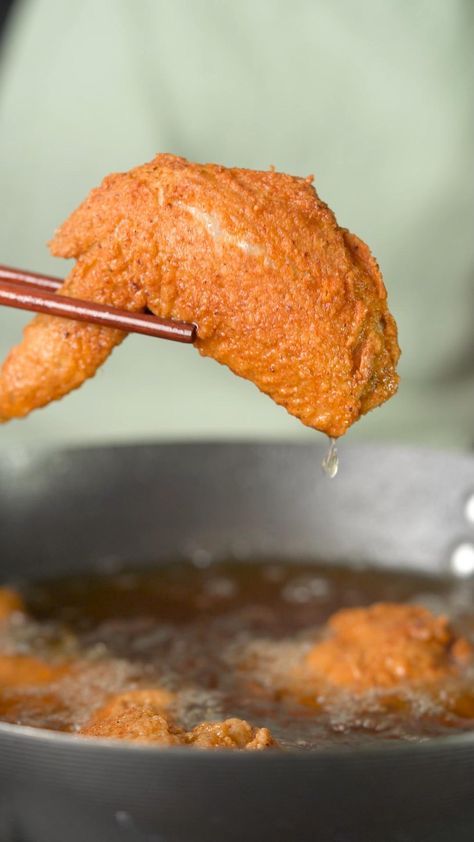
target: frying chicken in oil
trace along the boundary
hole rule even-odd
[[[260,750],[281,748],[288,730],[307,720],[309,708],[315,721],[321,716],[329,729],[340,727],[340,716],[345,723],[344,729],[377,733],[381,723],[376,712],[397,717],[399,725],[422,733],[424,727],[471,727],[474,720],[474,694],[472,688],[473,645],[455,631],[446,617],[434,615],[419,604],[377,603],[368,607],[344,609],[332,615],[308,650],[308,642],[297,638],[288,647],[288,641],[274,641],[273,655],[267,644],[250,666],[239,659],[235,662],[238,691],[233,704],[246,718],[232,716],[195,722],[195,706],[182,705],[190,688],[202,700],[210,688],[185,673],[185,687],[172,692],[163,686],[145,686],[150,679],[147,661],[117,660],[108,653],[99,657],[91,650],[61,645],[58,637],[50,648],[31,649],[32,632],[41,634],[41,624],[28,628],[29,616],[19,594],[0,587],[0,604],[6,609],[0,623],[0,720],[71,732],[85,737],[121,740],[171,747],[182,746],[213,749]],[[166,654],[159,658],[163,676],[167,671]],[[228,702],[233,695],[224,677],[225,696]],[[252,724],[254,719],[271,727]]]
[[[0,623],[8,620],[15,614],[20,614],[24,612],[24,606],[23,601],[18,593],[14,590],[8,587],[0,586]]]
[[[154,314],[197,323],[197,348],[252,382],[305,424],[337,438],[364,413],[388,399],[396,391],[398,380],[395,369],[399,354],[395,322],[387,309],[386,294],[379,268],[366,245],[338,224],[331,210],[318,197],[310,180],[271,171],[263,172],[195,164],[171,155],[159,155],[149,163],[125,173],[109,175],[57,231],[51,243],[52,254],[77,261],[61,289],[62,294],[136,311],[151,310]],[[11,351],[0,374],[0,421],[21,417],[78,387],[98,369],[125,334],[113,329],[40,315],[26,329],[22,343]]]
[[[186,730],[176,723],[169,709],[176,700],[175,694],[159,688],[129,690],[111,695],[96,708],[79,730],[80,735],[95,737],[119,739],[165,746],[177,746],[184,745],[211,749],[218,748],[256,750],[271,748],[277,745],[268,729],[253,726],[245,720],[233,717],[222,721],[201,722],[191,730]],[[23,721],[34,724],[41,718],[45,727],[58,728],[70,714],[61,682],[80,682],[82,674],[92,694],[94,685],[92,673],[93,665],[80,659],[63,658],[54,664],[39,657],[4,650],[0,640],[0,717],[10,721]],[[23,600],[17,592],[7,587],[0,587],[0,626],[7,626],[17,616],[26,616]]]
[[[393,603],[379,603],[366,608],[344,609],[335,613],[328,621],[326,638],[314,646],[308,654],[306,665],[308,670],[330,684],[357,693],[376,688],[390,688],[405,683],[422,683],[426,685],[452,675],[472,658],[472,648],[466,639],[456,636],[446,617],[434,615],[422,606]]]
[[[254,750],[259,750],[277,746],[267,728],[256,728],[244,720],[233,718],[218,722],[203,722],[190,731],[186,731],[177,725],[167,709],[172,701],[172,695],[162,690],[150,690],[130,691],[113,696],[106,704],[95,712],[88,723],[79,732],[85,736],[120,739],[158,744],[167,746],[184,745],[191,745],[201,748],[224,748]]]

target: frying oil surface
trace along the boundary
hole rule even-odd
[[[341,607],[362,606],[378,601],[417,602],[436,612],[448,613],[458,631],[473,640],[474,616],[470,611],[472,596],[470,585],[413,575],[319,567],[311,564],[218,564],[202,569],[181,562],[149,571],[126,571],[107,576],[86,576],[30,586],[24,593],[30,615],[9,625],[0,638],[0,651],[38,658],[57,667],[66,662],[75,665],[64,677],[60,671],[52,681],[30,689],[0,692],[0,716],[9,721],[76,732],[109,694],[137,687],[161,687],[174,693],[173,714],[188,729],[202,721],[238,717],[269,728],[283,749],[314,750],[327,744],[353,743],[376,739],[422,739],[474,726],[473,677],[470,667],[462,679],[454,679],[439,692],[467,699],[463,710],[446,714],[446,698],[407,688],[387,705],[377,690],[355,696],[341,690],[332,697],[311,681],[294,692],[294,677],[329,616]]]

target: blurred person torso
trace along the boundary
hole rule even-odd
[[[149,159],[158,151],[169,151],[199,161],[263,169],[270,167],[304,176],[314,172],[317,192],[335,211],[338,221],[366,240],[380,263],[400,332],[402,385],[398,396],[360,421],[349,436],[465,446],[474,442],[474,188],[471,163],[474,124],[472,42],[474,10],[469,0],[409,2],[280,0],[84,0],[79,4],[50,0],[18,0],[3,39],[0,69],[0,181],[2,211],[0,262],[65,275],[69,264],[50,258],[45,244],[61,221],[109,171],[126,169]],[[130,336],[92,381],[63,401],[1,429],[3,443],[31,441],[71,442],[185,437],[318,437],[246,382],[185,346]],[[0,354],[17,341],[26,316],[0,309]]]

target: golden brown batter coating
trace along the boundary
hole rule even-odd
[[[328,638],[314,646],[307,656],[307,665],[314,674],[333,685],[359,692],[375,688],[387,688],[406,683],[430,683],[453,674],[459,666],[468,661],[472,654],[470,644],[462,638],[457,639],[446,617],[437,617],[421,606],[384,603],[379,603],[366,608],[344,609],[333,615],[328,622]]]
[[[32,690],[36,693],[37,689],[45,687],[64,675],[66,667],[57,665],[52,665],[37,657],[0,652],[0,716],[11,719],[15,722],[15,715],[20,707],[25,707],[24,702],[25,694]],[[15,591],[6,587],[0,587],[0,626],[14,615],[26,612],[22,597]],[[45,691],[44,695],[35,697],[32,704],[37,712],[51,704],[53,700],[53,695]]]
[[[268,728],[257,728],[251,725],[247,721],[235,718],[231,718],[221,722],[204,722],[197,726],[186,735],[186,743],[202,748],[230,748],[250,750],[261,750],[277,746]]]
[[[171,155],[159,155],[151,162],[126,173],[108,176],[57,231],[50,248],[56,256],[77,258],[77,263],[62,288],[62,293],[138,311],[148,308],[155,314],[198,323],[198,351],[227,365],[235,373],[250,380],[307,425],[339,437],[362,414],[388,399],[396,391],[398,380],[395,369],[399,354],[395,322],[387,310],[386,294],[379,268],[366,245],[338,225],[331,210],[319,199],[309,180],[270,171],[262,172],[191,163]],[[19,417],[66,394],[92,375],[125,335],[111,329],[39,315],[27,328],[22,344],[11,351],[0,374],[0,420]]]
[[[171,696],[166,691],[156,690],[136,690],[122,693],[112,697],[105,705],[97,710],[89,721],[81,730],[81,734],[96,737],[122,739],[139,742],[156,743],[162,745],[180,745],[183,741],[183,732],[175,725],[165,711],[171,700]]]
[[[86,725],[79,731],[82,735],[105,738],[124,739],[131,741],[157,744],[166,746],[179,745],[193,745],[200,748],[227,748],[257,750],[276,746],[269,731],[264,728],[255,728],[245,721],[238,719],[229,719],[223,722],[204,722],[188,732],[178,726],[167,710],[174,697],[166,691],[150,689],[129,691],[115,695],[102,707],[97,710]]]
[[[63,676],[65,671],[64,667],[49,664],[42,660],[31,656],[0,654],[0,690],[24,687],[34,687],[40,685],[48,684]]]
[[[0,623],[10,618],[13,614],[22,613],[24,612],[24,607],[23,600],[17,592],[7,587],[0,587]]]

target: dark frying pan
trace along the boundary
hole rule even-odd
[[[466,516],[466,500],[474,491],[474,457],[400,448],[342,446],[342,464],[339,477],[330,483],[320,472],[322,449],[306,445],[190,444],[87,449],[67,452],[12,451],[0,458],[0,578],[5,579],[60,574],[123,561],[141,563],[188,556],[204,549],[215,557],[343,560],[446,573],[457,546],[474,542],[474,528]],[[352,749],[343,746],[311,754],[271,753],[215,753],[110,744],[3,724],[0,728],[0,839],[5,842],[300,842],[469,842],[474,839],[474,733],[442,738],[421,744],[395,743]]]

